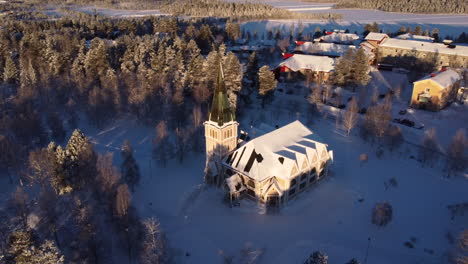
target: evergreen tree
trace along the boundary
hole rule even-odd
[[[31,254],[30,249],[35,243],[35,237],[32,232],[27,231],[19,230],[10,234],[8,241],[8,252],[13,258],[15,263],[24,263],[22,264],[30,263],[33,259],[32,252]]]
[[[369,59],[367,55],[365,54],[364,50],[365,49],[359,48],[355,54],[354,59],[352,64],[353,74],[353,78],[354,84],[359,86],[360,85],[364,86],[365,85],[369,82],[370,78],[369,71]]]
[[[16,65],[12,58],[8,55],[5,59],[5,65],[3,73],[3,80],[8,83],[14,83],[18,82],[18,70]]]
[[[340,85],[347,85],[350,81],[352,77],[352,66],[354,55],[354,50],[352,49],[348,49],[343,57],[339,58],[336,63],[335,67],[335,71],[333,75],[333,80],[335,84]]]
[[[240,62],[235,54],[231,52],[229,52],[226,57],[224,61],[224,79],[227,90],[231,109],[235,110],[237,107],[237,96],[240,92],[242,88],[241,79],[242,81],[242,74]]]
[[[274,90],[276,88],[277,84],[274,74],[270,69],[269,67],[265,65],[260,68],[258,73],[259,83],[259,94],[262,98],[262,109],[265,105],[266,100],[271,100],[273,96]]]
[[[419,24],[418,26],[416,26],[414,31],[414,35],[422,35],[422,28]]]
[[[125,181],[130,187],[133,193],[135,186],[139,183],[140,177],[140,171],[137,163],[133,156],[133,149],[129,141],[127,140],[126,139],[122,147],[122,151],[121,154],[123,159],[122,168],[122,172],[123,178]]]
[[[86,77],[92,80],[96,80],[101,76],[103,76],[110,67],[108,60],[108,58],[106,42],[97,38],[94,38],[91,43],[90,49],[86,55],[84,62],[84,68],[86,73]]]
[[[258,74],[257,74],[259,70],[257,54],[258,53],[254,52],[249,56],[246,73],[246,79],[248,80],[248,84],[245,86],[249,93],[250,95],[253,91],[257,90],[258,84]]]
[[[440,40],[439,34],[439,30],[436,28],[435,27],[432,31],[432,37],[433,37],[435,42],[439,42]]]
[[[60,253],[57,247],[53,241],[47,240],[42,244],[41,244],[39,248],[33,248],[31,249],[32,253],[32,262],[28,262],[26,263],[35,264],[61,264],[65,263],[64,256],[60,254]],[[21,262],[17,262],[18,264]]]
[[[320,37],[321,36],[322,36],[321,30],[319,26],[318,25],[315,29],[315,31],[313,37],[315,39]]]
[[[226,22],[226,32],[229,39],[234,42],[240,37],[240,25],[237,23],[232,23],[228,22],[227,24]]]
[[[304,264],[328,264],[328,256],[321,252],[319,251],[317,251],[312,254],[311,254]]]

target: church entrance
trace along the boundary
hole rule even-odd
[[[267,198],[266,205],[269,207],[279,207],[279,196],[277,195],[269,195]]]

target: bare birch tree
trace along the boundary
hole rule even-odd
[[[353,128],[355,127],[357,123],[359,118],[357,101],[355,97],[353,97],[350,102],[349,109],[343,113],[342,120],[344,128],[345,127],[348,136]]]

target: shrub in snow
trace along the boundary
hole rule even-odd
[[[381,203],[377,203],[373,209],[372,214],[372,223],[373,223],[379,226],[384,226],[388,224],[392,219],[392,216],[393,212],[392,207],[389,203],[385,202]]]
[[[352,259],[345,264],[359,264],[360,262],[354,258]]]
[[[306,264],[328,264],[328,256],[321,252],[317,251],[315,252],[309,256],[309,258],[303,263]]]

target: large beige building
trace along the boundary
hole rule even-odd
[[[334,154],[327,149],[327,145],[321,142],[320,138],[298,121],[296,121],[277,129],[274,129],[243,144],[223,159],[224,172],[227,178],[226,184],[230,193],[235,198],[240,190],[250,197],[272,206],[280,206],[315,184],[321,178],[326,176]]]
[[[468,67],[468,46],[453,44],[448,42],[444,43],[434,43],[432,38],[423,36],[408,34],[404,34],[391,39],[387,34],[380,33],[376,33],[370,32],[366,38],[366,42],[360,43],[363,45],[376,48],[371,50],[374,52],[378,60],[381,60],[386,57],[394,57],[413,56],[420,59],[434,61],[439,69],[444,66],[457,67]]]

